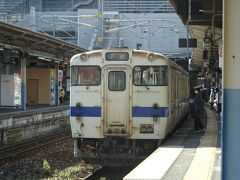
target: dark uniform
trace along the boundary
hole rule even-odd
[[[195,91],[199,91],[198,92],[193,100],[193,102],[191,104],[191,110],[192,118],[194,119],[195,129],[196,130],[201,130],[205,128],[205,123],[206,125],[204,114],[205,116],[204,107],[204,102],[201,95],[199,90],[195,90]]]

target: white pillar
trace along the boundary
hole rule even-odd
[[[223,31],[224,55],[223,78],[223,86],[224,90],[223,97],[223,103],[222,136],[222,180],[238,180],[240,176],[240,139],[239,141],[240,133],[240,79],[239,81],[240,73],[240,19],[239,21],[240,13],[239,9],[240,5],[240,0],[224,0],[223,11]]]

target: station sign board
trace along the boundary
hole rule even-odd
[[[197,39],[193,38],[189,38],[188,41],[188,47],[191,48],[196,48],[197,46]],[[187,48],[187,39],[179,39],[179,48]]]

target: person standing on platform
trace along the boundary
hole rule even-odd
[[[59,94],[59,98],[60,104],[63,104],[64,102],[65,91],[62,89],[61,89]]]
[[[211,89],[211,90],[209,98],[209,103],[211,107],[211,109],[215,109],[213,108],[215,97],[215,91],[213,86]]]
[[[221,112],[222,97],[222,95],[221,91],[217,88],[216,89],[215,101],[216,105],[215,104],[216,108],[216,111],[218,116],[220,116]]]
[[[191,110],[192,116],[194,120],[195,130],[198,131],[204,131],[205,129],[205,128],[202,121],[202,117],[204,114],[204,102],[202,98],[202,96],[200,92],[200,88],[195,88],[194,93],[195,93],[195,97],[194,97]]]

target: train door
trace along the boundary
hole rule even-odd
[[[130,134],[130,128],[131,106],[131,87],[132,83],[131,76],[131,70],[128,66],[114,67],[106,66],[108,67],[103,68],[103,76],[104,80],[103,91],[103,102],[104,134],[107,135],[121,135],[125,136]]]

